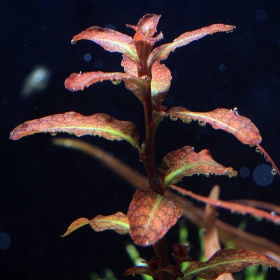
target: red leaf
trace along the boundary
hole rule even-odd
[[[160,15],[150,14],[146,14],[141,18],[136,26],[131,25],[127,24],[127,26],[133,28],[136,32],[133,38],[133,41],[135,45],[139,59],[140,63],[145,63],[146,65],[146,62],[154,44],[156,42],[163,38],[163,36],[161,32],[157,37],[152,37],[156,31],[157,25],[160,18]]]
[[[65,86],[68,90],[73,91],[84,90],[84,88],[89,86],[94,83],[99,82],[106,80],[111,80],[114,84],[118,84],[122,81],[124,81],[127,88],[135,94],[140,101],[142,101],[143,95],[147,90],[149,86],[150,80],[147,76],[143,76],[139,78],[136,76],[132,76],[128,74],[115,72],[109,73],[98,71],[95,72],[79,73],[73,73],[67,78],[65,82]]]
[[[132,200],[127,214],[130,226],[132,238],[135,244],[142,246],[148,246],[153,244],[163,237],[165,233],[169,230],[169,228],[175,224],[180,216],[182,215],[183,211],[181,204],[172,198],[162,196],[148,189],[146,190],[136,190],[135,194]]]
[[[63,237],[67,236],[68,235],[77,229],[83,226],[88,224],[97,232],[103,231],[106,230],[113,230],[119,234],[125,234],[129,233],[130,229],[127,216],[120,212],[114,213],[116,214],[105,216],[99,215],[94,218],[95,219],[89,220],[86,218],[80,218],[71,223],[67,230],[62,236]]]
[[[130,229],[128,219],[126,215],[120,212],[114,213],[116,214],[105,216],[99,215],[97,216],[93,219],[89,221],[90,226],[96,231],[98,232],[110,229],[113,230],[119,234],[125,234],[129,233]]]
[[[67,231],[60,237],[64,237],[68,235],[77,229],[85,225],[89,224],[89,220],[86,218],[80,218],[78,219],[71,223],[72,224],[68,227]]]
[[[188,123],[192,120],[196,120],[202,124],[208,123],[215,129],[221,129],[226,131],[232,134],[241,142],[245,144],[254,145],[260,143],[262,139],[260,135],[259,131],[255,125],[247,118],[239,115],[236,109],[231,110],[225,109],[220,108],[209,112],[192,112],[185,108],[179,107],[172,107],[167,113],[170,117],[176,120],[178,118],[187,123]]]
[[[99,82],[101,82],[105,80],[109,80],[116,84],[116,83],[120,83],[123,79],[123,81],[130,80],[136,80],[136,77],[134,77],[128,74],[115,72],[106,73],[101,71],[96,71],[94,72],[78,73],[74,73],[69,76],[65,81],[65,86],[68,90],[73,91],[84,90],[85,87],[88,87],[94,83]]]
[[[169,54],[177,48],[188,44],[193,41],[200,39],[207,35],[212,34],[216,32],[223,32],[223,31],[227,32],[232,31],[235,27],[230,25],[218,24],[213,24],[213,25],[192,31],[184,33],[177,38],[171,43],[165,44],[158,47],[153,50],[150,55],[148,59],[148,65],[150,66],[156,61],[160,61],[168,58]]]
[[[136,51],[135,45],[134,44],[132,38],[124,34],[111,29],[103,28],[97,26],[93,26],[83,31],[77,35],[72,38],[71,43],[74,44],[78,41],[84,39],[93,41],[101,46],[106,50],[112,52],[118,52],[123,54],[129,57],[134,61],[139,61]]]
[[[206,262],[202,262],[196,261],[192,262],[184,272],[184,279],[189,280],[196,276],[205,279],[210,280],[214,280],[220,275],[224,273],[231,272],[229,273],[237,272],[249,266],[258,265],[271,266],[280,269],[280,264],[274,260],[264,255],[250,251],[245,250],[241,249],[225,249],[217,252]]]
[[[237,172],[230,167],[225,167],[213,160],[208,150],[204,149],[198,153],[196,153],[191,146],[186,146],[171,152],[164,157],[163,162],[161,168],[161,173],[165,175],[164,182],[165,186],[178,182],[185,176],[191,176],[195,174],[205,174],[207,177],[209,174],[222,175],[228,175],[229,177],[236,176]]]
[[[96,135],[101,136],[109,140],[125,140],[135,147],[138,148],[139,139],[138,130],[136,126],[130,122],[117,120],[110,116],[102,113],[89,116],[84,116],[75,112],[69,112],[62,114],[58,114],[45,117],[24,122],[24,123],[16,127],[10,134],[10,139],[17,140],[23,137],[37,133],[46,132],[54,133],[61,132],[65,132],[75,134],[76,136],[91,135]]]
[[[157,62],[153,64],[152,69],[152,76],[151,87],[153,103],[157,106],[159,106],[164,100],[168,92],[170,85],[172,77],[169,69],[163,64]]]

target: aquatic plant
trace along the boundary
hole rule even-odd
[[[24,136],[42,132],[56,133],[65,132],[78,136],[89,135],[96,135],[109,140],[127,141],[135,148],[146,171],[146,178],[140,175],[106,153],[79,141],[70,139],[58,139],[54,143],[75,148],[91,154],[134,185],[138,187],[130,203],[127,214],[118,212],[108,216],[97,215],[94,219],[81,218],[73,222],[69,227],[64,236],[85,225],[90,225],[96,232],[111,229],[120,234],[130,234],[134,244],[141,246],[153,246],[156,255],[143,266],[136,266],[126,270],[123,275],[146,274],[155,279],[191,279],[196,276],[206,279],[216,279],[220,274],[236,272],[248,266],[259,264],[280,268],[280,264],[269,256],[243,248],[239,249],[220,249],[219,240],[222,231],[216,220],[216,207],[223,207],[236,212],[245,213],[280,224],[280,217],[254,207],[219,200],[219,186],[214,187],[209,198],[198,195],[174,185],[184,177],[199,174],[207,176],[214,174],[235,177],[238,173],[231,167],[225,167],[214,160],[207,149],[197,152],[190,146],[185,146],[177,150],[169,152],[163,159],[160,168],[155,163],[155,133],[164,118],[170,118],[174,121],[179,119],[187,124],[195,120],[201,125],[209,124],[215,129],[221,129],[234,135],[241,143],[256,146],[272,164],[272,172],[279,174],[279,170],[260,144],[262,139],[258,129],[249,119],[239,114],[237,108],[229,109],[219,108],[213,111],[204,113],[191,111],[183,107],[173,107],[168,109],[163,104],[169,89],[172,77],[169,69],[162,63],[175,49],[186,45],[205,36],[218,32],[231,32],[236,27],[229,25],[215,24],[193,31],[182,34],[172,42],[154,48],[154,44],[163,38],[162,33],[155,35],[160,15],[148,14],[141,18],[137,25],[126,25],[136,31],[133,38],[114,30],[93,26],[76,35],[72,40],[73,44],[80,40],[91,40],[110,52],[119,52],[124,56],[121,63],[125,72],[105,72],[99,71],[83,73],[74,73],[65,80],[65,87],[71,91],[83,90],[94,83],[108,80],[117,85],[123,81],[126,88],[134,94],[143,106],[145,119],[145,139],[141,144],[137,126],[130,122],[116,119],[104,113],[85,116],[75,112],[67,112],[25,122],[14,129],[10,135],[10,139],[17,140]],[[174,265],[169,264],[166,234],[183,214],[194,223],[207,229],[204,242],[205,251],[207,262],[193,261],[188,256],[189,245],[173,244]],[[181,194],[195,198],[207,204],[203,219],[200,210],[188,205],[188,200],[170,191],[175,190]],[[186,261],[190,264],[181,271],[181,265]],[[262,250],[255,244],[257,251]]]

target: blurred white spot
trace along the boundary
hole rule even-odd
[[[0,250],[4,250],[8,248],[9,248],[9,247],[11,243],[11,239],[8,233],[4,232],[0,232]]]
[[[255,16],[257,20],[262,22],[266,20],[267,18],[267,13],[265,9],[258,9],[255,14]]]
[[[266,164],[263,164],[256,167],[253,173],[253,178],[256,183],[261,186],[268,186],[272,181],[274,177],[271,172],[271,166],[270,166]]]
[[[86,53],[85,55],[84,53],[84,61],[88,62],[91,61],[92,57],[90,53]]]
[[[241,167],[239,171],[239,175],[244,178],[247,178],[249,176],[250,172],[249,168],[245,166],[243,167]]]
[[[225,64],[221,64],[219,65],[219,69],[221,72],[225,71],[226,68]]]
[[[50,71],[47,68],[43,67],[38,67],[28,74],[26,78],[21,92],[21,96],[25,98],[29,97],[32,94],[37,93],[46,89],[47,86],[51,75]]]

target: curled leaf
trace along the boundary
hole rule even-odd
[[[126,215],[120,212],[114,213],[116,214],[105,216],[99,215],[94,218],[95,219],[89,220],[86,218],[80,218],[76,220],[69,226],[67,230],[62,236],[63,237],[67,236],[68,235],[77,229],[85,225],[89,224],[94,230],[98,232],[110,229],[113,230],[119,234],[125,234],[129,233],[130,229],[127,217]]]
[[[74,73],[69,76],[65,81],[65,86],[68,90],[73,91],[84,90],[85,87],[88,87],[94,83],[99,82],[101,82],[105,80],[109,80],[116,84],[117,83],[121,82],[123,80],[131,80],[136,79],[136,78],[124,73],[113,72],[107,73],[100,71],[96,71],[94,72],[78,73]]]
[[[88,28],[77,35],[75,35],[71,41],[72,44],[74,44],[78,41],[83,39],[90,40],[98,44],[108,51],[113,52],[118,52],[123,54],[129,57],[134,61],[139,61],[136,51],[135,46],[131,37],[124,34],[111,29],[103,28],[96,26]]]
[[[131,76],[130,74],[115,72],[107,73],[100,71],[95,71],[97,72],[75,73],[71,74],[65,81],[65,86],[68,90],[73,91],[84,90],[85,87],[88,87],[94,83],[101,82],[105,80],[109,80],[116,85],[123,81],[125,82],[126,87],[134,93],[138,98],[138,99],[142,100],[143,93],[148,89],[150,79],[146,76],[141,77]]]
[[[90,226],[96,231],[98,232],[110,229],[113,230],[119,234],[125,234],[129,233],[130,229],[130,228],[127,216],[121,212],[120,212],[115,213],[115,214],[107,216],[98,215],[93,219],[89,221]]]
[[[67,230],[61,237],[64,237],[68,235],[77,229],[88,224],[89,224],[89,220],[86,218],[80,218],[71,223]]]
[[[178,218],[182,215],[183,211],[181,204],[174,199],[169,197],[165,197],[158,194],[148,189],[144,190],[136,190],[135,194],[132,200],[127,214],[130,226],[132,238],[135,244],[142,246],[148,246],[153,244],[163,237],[168,230],[172,226],[177,222]]]
[[[37,133],[46,132],[54,133],[63,132],[74,134],[77,136],[90,135],[97,135],[105,138],[109,140],[119,140],[117,141],[126,140],[134,147],[138,148],[139,139],[138,130],[136,126],[130,122],[117,120],[109,115],[101,113],[88,116],[84,116],[75,112],[69,112],[61,114],[57,114],[33,120],[27,121],[16,127],[10,134],[10,139],[17,140],[23,137]]]
[[[193,41],[200,39],[206,36],[207,35],[212,34],[218,32],[227,32],[232,31],[235,27],[231,25],[217,24],[213,24],[213,25],[192,31],[184,33],[177,38],[172,42],[167,44],[162,45],[154,49],[151,53],[148,59],[148,65],[150,66],[156,61],[160,61],[168,58],[169,54],[177,48],[180,47],[184,46],[188,44]]]
[[[215,253],[208,261],[204,262],[195,261],[190,264],[184,272],[184,279],[189,280],[196,276],[203,279],[212,280],[216,279],[218,276],[224,273],[232,273],[237,272],[249,266],[259,265],[270,266],[280,269],[280,263],[264,255],[254,252],[241,249],[223,249]]]
[[[254,145],[260,143],[262,139],[258,129],[248,118],[239,115],[236,109],[230,110],[221,108],[208,112],[192,112],[185,108],[181,107],[174,107],[166,112],[171,118],[179,118],[183,121],[188,123],[192,120],[196,120],[201,123],[208,123],[215,129],[221,129],[228,132],[232,134],[241,142],[245,144]]]
[[[197,153],[189,146],[185,146],[177,150],[170,152],[164,157],[163,162],[161,168],[161,173],[165,175],[164,181],[164,185],[168,186],[175,183],[180,181],[184,176],[191,176],[195,174],[203,174],[207,176],[211,174],[220,175],[227,175],[230,177],[236,176],[237,172],[230,167],[225,167],[216,162],[210,155],[209,150],[205,149]]]

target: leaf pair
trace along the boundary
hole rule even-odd
[[[120,234],[130,233],[135,244],[142,246],[148,246],[153,244],[163,237],[168,230],[177,222],[178,218],[182,215],[183,211],[181,204],[172,198],[162,196],[148,189],[146,190],[137,190],[133,198],[129,207],[127,216],[120,212],[107,216],[98,215],[94,219],[90,220],[86,218],[80,218],[74,221],[68,228],[65,234],[62,235],[63,237],[69,234],[75,230],[85,225],[89,224],[96,231],[102,231],[112,229]]]

